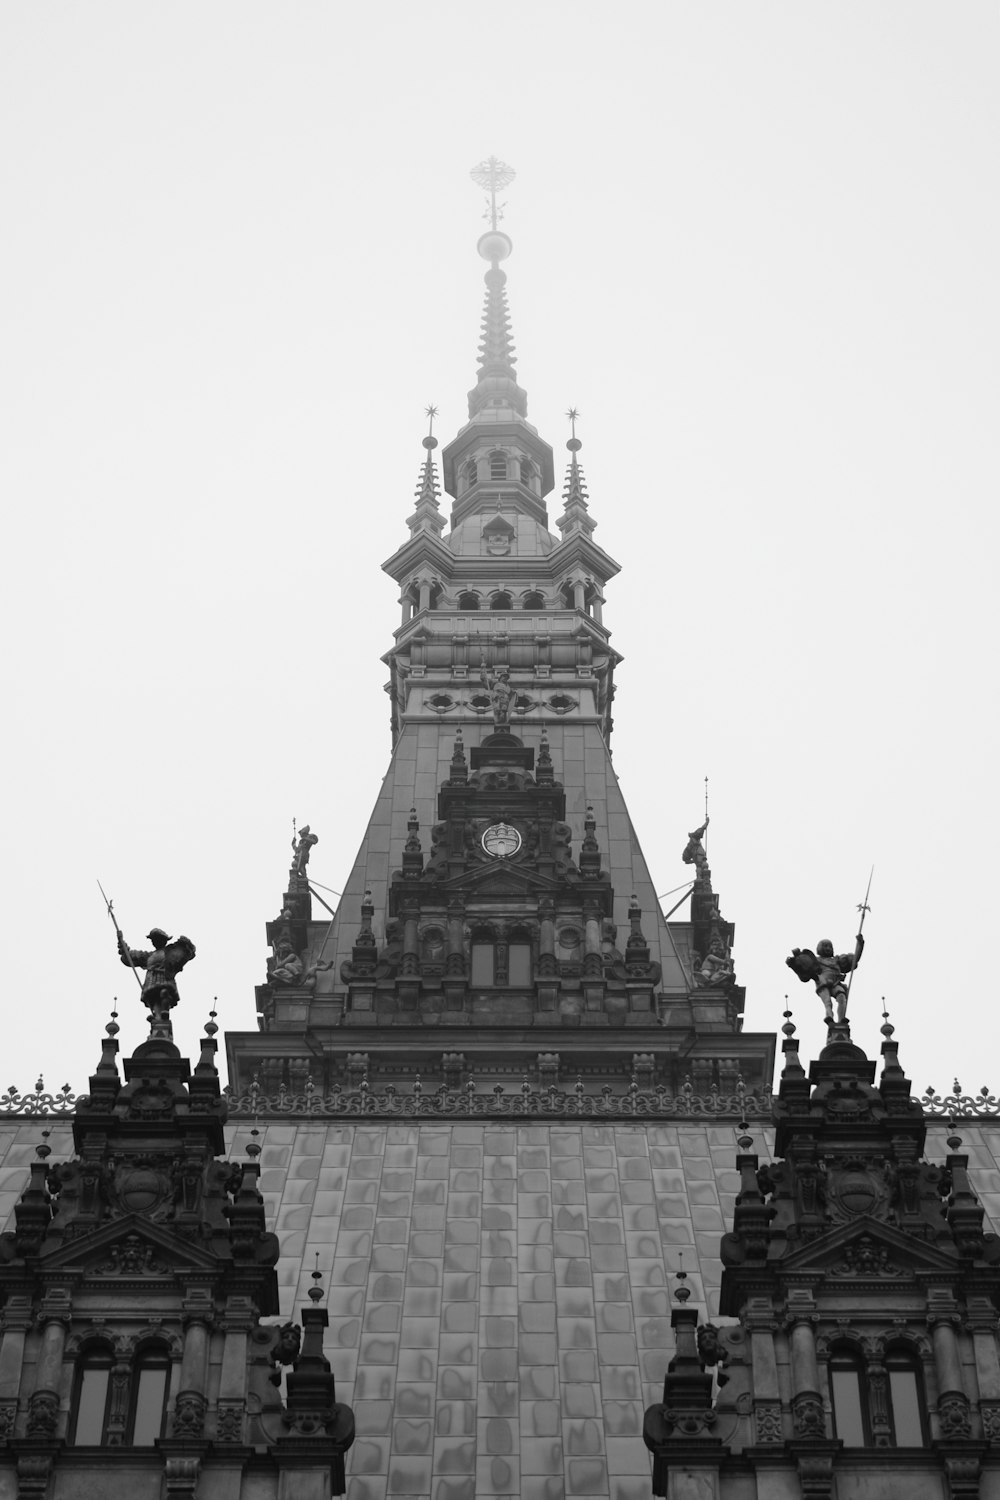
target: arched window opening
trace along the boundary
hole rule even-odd
[[[490,603],[491,610],[513,610],[513,601],[511,595],[505,591],[499,591],[492,596]]]
[[[526,594],[523,601],[523,608],[526,610],[543,610],[545,607],[545,600],[543,594],[537,591],[533,591]]]
[[[128,1442],[137,1447],[150,1447],[162,1436],[169,1381],[170,1361],[166,1351],[154,1347],[143,1352],[134,1368],[131,1389]]]
[[[530,461],[526,459],[521,459],[519,463],[521,484],[531,488],[535,472],[534,467]]]
[[[575,608],[574,589],[572,583],[567,583],[561,586],[560,593],[563,603],[563,607],[570,609]]]
[[[829,1378],[834,1430],[835,1436],[843,1441],[846,1447],[865,1447],[870,1445],[870,1436],[866,1382],[860,1357],[851,1349],[839,1348],[831,1354],[829,1362]]]
[[[896,1446],[909,1447],[925,1446],[927,1439],[924,1415],[926,1408],[923,1390],[922,1371],[918,1360],[908,1349],[894,1349],[887,1354],[885,1362],[888,1379],[893,1435]]]
[[[480,606],[479,598],[477,594],[468,591],[460,594],[458,600],[458,609],[464,611],[471,611],[478,610]]]
[[[506,454],[499,451],[493,451],[489,457],[489,475],[491,482],[505,481],[508,476],[508,466]]]
[[[478,464],[476,460],[472,460],[465,466],[465,484],[467,488],[471,487],[477,483],[478,479]]]
[[[471,947],[470,981],[473,987],[491,987],[495,981],[495,945],[493,936],[487,929],[473,933]]]
[[[508,958],[508,982],[509,986],[524,987],[529,986],[532,981],[532,952],[530,935],[525,929],[515,928],[510,935]]]
[[[112,1357],[106,1350],[94,1350],[86,1355],[77,1365],[72,1402],[72,1444],[86,1446],[100,1446],[106,1439]]]
[[[443,591],[442,585],[438,584],[433,584],[430,590],[429,609],[434,610],[440,608],[440,601]]]

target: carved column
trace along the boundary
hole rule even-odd
[[[448,908],[448,951],[445,970],[448,975],[463,976],[465,972],[464,945],[464,910],[461,901],[452,901]]]
[[[968,1397],[964,1391],[956,1326],[958,1315],[949,1294],[931,1292],[932,1310],[928,1320],[932,1330],[932,1337],[939,1389],[938,1416],[942,1438],[968,1438],[971,1434],[971,1423]]]
[[[888,1376],[883,1360],[884,1350],[881,1340],[869,1340],[865,1344],[866,1371],[869,1401],[869,1412],[873,1442],[876,1447],[893,1447],[891,1426],[889,1416]]]
[[[584,908],[585,930],[584,959],[582,968],[584,979],[601,980],[601,985],[585,985],[588,1009],[600,1009],[603,996],[603,968],[601,940],[600,910],[596,903],[586,902]]]
[[[419,971],[418,911],[414,906],[405,912],[403,927],[403,954],[400,967],[400,975],[405,976],[417,976]]]
[[[184,1318],[185,1334],[181,1368],[180,1389],[175,1402],[172,1432],[175,1437],[198,1438],[203,1437],[207,1404],[205,1392],[210,1329],[213,1318],[210,1294],[200,1289],[188,1295],[184,1303]]]
[[[755,1437],[758,1444],[782,1443],[784,1438],[778,1371],[774,1337],[776,1326],[770,1298],[750,1298],[745,1315],[745,1325],[749,1334],[752,1366],[752,1385],[754,1408]]]
[[[572,585],[573,589],[574,607],[581,612],[585,612],[586,605],[585,592],[585,584],[581,581],[576,581]]]
[[[0,1441],[14,1436],[26,1336],[31,1320],[30,1299],[26,1296],[11,1296],[4,1310],[0,1346]]]
[[[242,1443],[246,1402],[248,1337],[254,1325],[252,1301],[248,1296],[230,1296],[227,1303],[225,1322],[225,1338],[220,1378],[216,1430],[217,1441]]]
[[[420,612],[429,610],[430,606],[430,582],[421,582],[419,585],[419,608]]]
[[[130,1351],[125,1341],[116,1342],[116,1358],[110,1373],[110,1397],[107,1424],[107,1438],[108,1446],[123,1446],[125,1439],[129,1407],[131,1367],[128,1356]]]
[[[984,1438],[993,1445],[1000,1445],[1000,1366],[996,1330],[996,1314],[988,1297],[968,1296],[967,1301],[967,1324],[971,1330],[974,1348],[980,1409]]]
[[[59,1398],[67,1328],[70,1320],[70,1300],[68,1291],[51,1290],[43,1300],[39,1321],[43,1328],[40,1352],[36,1368],[35,1389],[28,1404],[27,1433],[31,1438],[55,1438],[57,1430],[59,1413]]]
[[[545,898],[539,905],[538,915],[539,919],[539,958],[538,971],[540,976],[550,977],[556,973],[555,944],[555,912],[553,903]]]
[[[825,1416],[820,1390],[814,1326],[815,1316],[811,1298],[806,1294],[797,1306],[789,1306],[788,1314],[792,1388],[792,1408],[795,1433],[798,1438],[824,1438],[826,1434]]]

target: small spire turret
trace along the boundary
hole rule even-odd
[[[576,422],[580,413],[574,408],[570,408],[566,414],[571,424],[571,437],[566,444],[571,456],[568,464],[563,496],[564,512],[555,522],[564,539],[574,532],[582,532],[588,536],[595,530],[597,524],[589,515],[588,498],[583,471],[577,456],[583,444],[576,436]]]
[[[440,514],[439,496],[440,492],[433,454],[438,445],[438,439],[433,436],[433,421],[438,412],[436,406],[430,405],[424,410],[429,422],[428,432],[421,442],[425,452],[416,490],[416,505],[413,513],[407,520],[411,533],[430,532],[439,537],[445,526],[444,518]]]

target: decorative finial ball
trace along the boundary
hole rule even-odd
[[[579,451],[582,447],[582,441],[574,437],[570,439],[566,442],[566,447],[569,451],[574,453]]]
[[[494,264],[509,257],[512,252],[512,242],[509,236],[499,230],[491,229],[481,236],[477,243],[477,250],[482,258]]]
[[[423,437],[422,444],[426,450],[431,451],[439,445],[437,439],[431,435]]]

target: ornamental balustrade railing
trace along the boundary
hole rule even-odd
[[[616,1092],[609,1084],[589,1093],[581,1079],[568,1088],[555,1084],[539,1087],[525,1080],[519,1088],[481,1088],[473,1079],[458,1087],[425,1087],[418,1078],[408,1088],[371,1087],[366,1077],[355,1086],[319,1091],[309,1078],[298,1092],[283,1085],[270,1095],[255,1085],[240,1095],[226,1089],[229,1119],[284,1117],[480,1118],[484,1117],[630,1119],[723,1118],[770,1121],[773,1096],[769,1090],[754,1094],[738,1086],[729,1093],[714,1086],[699,1094],[689,1083],[672,1095],[663,1087],[640,1086],[635,1078],[626,1090]],[[32,1092],[22,1094],[13,1085],[0,1098],[0,1118],[71,1118],[84,1095],[73,1094],[68,1084],[56,1093],[46,1091],[40,1079]],[[983,1087],[977,1095],[964,1094],[957,1082],[952,1094],[940,1095],[930,1088],[918,1099],[927,1117],[956,1121],[1000,1118],[1000,1098]]]

